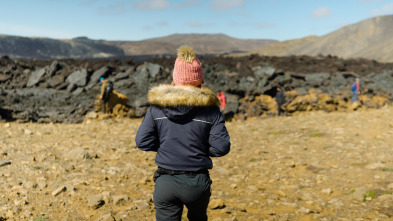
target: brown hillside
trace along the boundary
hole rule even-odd
[[[381,42],[376,42],[373,47],[369,47],[362,50],[358,52],[359,57],[370,58],[380,61],[385,62],[393,62],[393,36],[392,38],[380,41]]]
[[[243,52],[255,50],[257,48],[261,48],[277,41],[273,40],[238,39],[221,34],[175,34],[160,38],[155,38],[139,41],[108,41],[106,44],[118,47],[123,49],[125,54],[130,56],[151,54],[149,55],[160,54],[174,54],[179,46],[184,45],[188,45],[192,46],[197,54],[219,54],[243,51]]]
[[[308,36],[308,37],[297,39],[274,43],[262,48],[263,49],[254,50],[248,53],[242,53],[232,54],[229,56],[234,56],[236,57],[241,56],[245,56],[251,54],[258,54],[262,56],[287,56],[289,51],[299,48],[311,43],[315,41],[319,38],[316,36]]]
[[[364,20],[358,23],[346,26],[336,31],[320,37],[311,36],[305,38],[275,43],[252,53],[256,53],[261,55],[272,56],[305,55],[313,56],[321,54],[324,55],[332,55],[344,58],[360,58],[358,57],[377,60],[381,62],[393,62],[393,15],[381,16]]]
[[[393,16],[381,16],[362,21],[353,25],[349,25],[327,35],[323,36],[317,40],[300,48],[291,50],[290,53],[297,54],[315,55],[320,54],[326,54],[336,55],[345,58],[361,57],[374,59],[386,62],[389,62],[393,60],[393,53],[388,56],[379,50],[382,47],[392,50],[393,46],[388,43],[392,40],[393,32]],[[382,59],[383,57],[387,57],[387,59]]]

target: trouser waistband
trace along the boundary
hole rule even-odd
[[[193,171],[179,171],[171,170],[159,167],[157,170],[157,172],[161,174],[176,175],[184,174],[188,175],[195,176],[199,174],[209,174],[209,171],[207,169],[203,170]]]

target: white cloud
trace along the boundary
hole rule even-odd
[[[242,27],[250,25],[250,23],[241,22],[235,21],[230,21],[229,23],[228,21],[228,26],[233,27],[235,27],[244,26]]]
[[[81,2],[80,1],[79,5],[84,6],[92,6],[98,2],[100,0],[85,0]]]
[[[273,22],[246,22],[230,21],[229,23],[228,21],[228,26],[231,27],[246,27],[246,26],[255,28],[260,29],[265,29],[277,26],[277,24]]]
[[[322,18],[331,16],[331,10],[327,7],[321,7],[317,9],[311,13],[310,17],[313,18]]]
[[[188,22],[187,25],[193,28],[197,28],[206,27],[212,26],[212,24],[210,23],[192,22]]]
[[[384,15],[388,14],[392,14],[393,12],[393,3],[388,3],[390,4],[387,4],[378,9],[375,9],[371,11],[371,14],[374,16]]]
[[[157,22],[156,25],[161,27],[165,27],[169,25],[168,22],[164,21],[160,21],[162,22]]]
[[[228,10],[240,7],[244,5],[244,0],[212,0],[211,3],[212,8],[219,11]]]
[[[196,6],[201,4],[201,1],[199,0],[186,0],[186,1],[179,3],[178,2],[175,6],[175,8],[181,8],[179,9],[186,8]]]
[[[253,18],[252,13],[251,15],[248,11],[244,10],[239,10],[238,15],[239,15],[246,18],[251,19]]]
[[[114,2],[111,4],[106,6],[102,6],[98,8],[98,13],[101,15],[111,15],[124,14],[126,11],[126,7],[125,2],[121,1],[117,1],[119,2]]]
[[[162,10],[166,8],[169,4],[169,0],[142,0],[133,4],[134,7],[137,8],[144,10]]]
[[[271,22],[259,22],[261,23],[257,23],[256,26],[258,29],[263,29],[270,28],[276,26],[276,24]]]
[[[380,0],[358,0],[362,3],[379,3],[382,1]]]
[[[142,27],[142,29],[148,31],[152,30],[152,27],[148,25],[146,25]]]

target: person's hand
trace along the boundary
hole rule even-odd
[[[100,94],[99,99],[102,100],[102,96]]]

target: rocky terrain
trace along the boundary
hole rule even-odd
[[[201,57],[204,73],[204,85],[216,91],[221,89],[226,93],[228,101],[225,115],[227,119],[246,119],[251,117],[275,115],[275,108],[274,99],[276,87],[283,87],[287,94],[287,110],[289,115],[299,111],[320,110],[329,112],[334,111],[345,111],[364,108],[378,108],[393,100],[391,89],[393,85],[393,63],[379,63],[373,60],[359,59],[341,59],[337,57],[329,56],[310,57],[306,56],[272,57],[251,55],[238,58],[212,57]],[[0,118],[6,121],[52,123],[81,123],[86,114],[94,110],[94,101],[100,89],[99,78],[103,77],[114,82],[115,90],[128,96],[130,112],[126,116],[133,117],[142,117],[148,106],[146,95],[150,87],[163,83],[170,83],[175,58],[152,59],[142,63],[130,60],[13,60],[3,56],[0,60]],[[361,102],[353,106],[350,100],[350,87],[357,76],[361,78]]]
[[[379,109],[371,109],[348,112],[326,112],[322,111],[300,112],[292,116],[265,118],[254,117],[246,120],[236,120],[226,123],[231,137],[231,151],[227,156],[213,159],[214,167],[211,171],[213,191],[208,211],[209,221],[255,220],[393,220],[393,214],[393,122],[391,118],[393,107],[386,105]],[[155,153],[138,151],[133,140],[142,119],[117,118],[91,119],[86,118],[81,124],[31,123],[0,122],[0,198],[0,220],[106,220],[154,220],[154,207],[152,203],[154,162]]]
[[[208,211],[209,220],[391,220],[393,216],[393,179],[392,144],[393,124],[390,120],[392,113],[393,64],[363,59],[342,59],[332,56],[309,56],[270,57],[252,55],[238,58],[212,57],[201,57],[204,73],[204,85],[216,90],[220,89],[226,92],[228,102],[225,114],[233,148],[228,156],[214,159],[214,167],[211,171],[213,183],[213,192]],[[15,60],[3,56],[0,60],[0,188],[5,191],[0,191],[0,220],[154,220],[154,207],[152,203],[154,160],[155,154],[138,150],[133,139],[148,105],[146,95],[149,88],[160,83],[170,83],[174,58],[151,59],[145,62],[129,60]],[[124,118],[94,112],[94,100],[100,88],[98,81],[101,76],[114,82],[115,89],[128,96],[130,112]],[[288,101],[286,117],[274,117],[276,107],[273,98],[278,85],[285,89]],[[362,97],[360,103],[350,103],[350,86],[356,77],[360,77]]]

